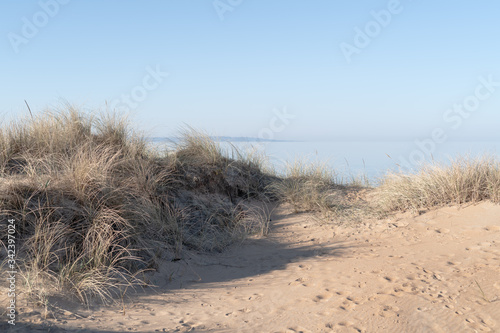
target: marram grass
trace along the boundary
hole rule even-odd
[[[87,303],[97,299],[105,303],[122,296],[127,289],[143,285],[142,273],[157,268],[160,260],[181,259],[185,250],[220,251],[251,234],[266,235],[270,221],[269,200],[289,204],[295,212],[312,212],[324,221],[356,221],[384,212],[404,211],[485,200],[500,202],[500,168],[498,160],[492,157],[478,159],[460,158],[447,165],[428,165],[414,175],[388,174],[377,189],[369,188],[354,180],[347,183],[326,165],[299,160],[288,165],[285,175],[279,176],[266,167],[265,156],[245,154],[234,148],[226,151],[206,134],[188,128],[174,151],[161,153],[150,148],[146,139],[131,129],[125,117],[111,113],[90,115],[70,106],[60,110],[50,111],[6,124],[0,128],[0,226],[6,231],[9,218],[16,223],[17,258],[26,294],[37,303],[47,304],[50,295],[65,293]],[[7,264],[7,233],[0,237],[3,248],[0,254],[3,265]]]
[[[141,272],[156,268],[159,256],[181,259],[183,250],[219,251],[250,233],[265,233],[268,222],[249,209],[245,202],[252,200],[267,200],[264,189],[272,179],[271,175],[263,173],[255,160],[237,154],[231,158],[224,154],[218,145],[203,133],[187,130],[177,150],[168,154],[161,154],[148,148],[147,140],[131,130],[126,119],[116,114],[89,115],[70,106],[60,110],[50,111],[5,125],[0,130],[0,224],[5,228],[8,219],[15,219],[18,243],[18,260],[28,293],[34,298],[43,303],[51,293],[69,292],[86,304],[92,297],[107,302],[129,287],[143,284],[138,277]],[[5,233],[0,239],[4,245],[8,242]],[[1,253],[2,259],[7,259],[5,250]]]
[[[414,174],[392,173],[386,176],[377,190],[381,208],[387,211],[399,211],[427,209],[432,207],[450,205],[458,205],[468,203],[474,203],[485,200],[489,200],[496,203],[500,203],[500,162],[493,156],[484,156],[480,158],[459,157],[446,164],[433,163],[423,166],[420,171]]]

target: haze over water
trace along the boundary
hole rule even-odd
[[[413,153],[422,149],[413,141],[408,140],[400,141],[289,141],[280,142],[276,141],[264,142],[250,141],[236,142],[220,141],[223,150],[230,151],[233,146],[244,152],[253,153],[263,153],[267,158],[268,163],[274,167],[279,173],[284,172],[287,162],[292,162],[297,159],[304,159],[308,161],[322,163],[336,171],[340,178],[349,180],[353,177],[364,176],[375,186],[378,179],[390,171],[414,172],[419,169],[422,163],[416,159],[411,159],[412,153],[416,156],[423,156]],[[432,162],[447,163],[452,158],[456,158],[460,156],[467,156],[498,155],[500,151],[500,141],[449,141],[435,146],[431,154],[425,154],[425,162]],[[159,139],[156,144],[165,144],[164,140]],[[173,150],[174,144],[166,144]]]

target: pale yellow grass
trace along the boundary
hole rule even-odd
[[[434,163],[423,166],[421,170],[414,174],[391,173],[386,176],[377,190],[382,208],[388,211],[404,211],[409,210],[416,211],[438,206],[473,203],[485,200],[490,200],[496,203],[500,202],[500,162],[493,156],[484,156],[480,158],[459,157],[453,160],[448,164],[442,164]]]

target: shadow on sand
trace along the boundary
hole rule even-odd
[[[267,237],[248,239],[241,244],[234,245],[222,253],[210,254],[205,254],[186,252],[183,259],[173,262],[164,262],[155,273],[145,274],[155,288],[138,289],[130,292],[125,296],[125,304],[126,308],[147,298],[147,302],[153,304],[159,302],[157,297],[147,297],[151,295],[169,294],[168,299],[169,303],[183,304],[183,292],[187,290],[192,291],[203,288],[220,289],[237,286],[249,282],[254,277],[275,271],[285,270],[288,265],[302,262],[310,258],[330,260],[335,257],[339,258],[350,254],[349,248],[360,247],[360,243],[348,242],[336,242],[332,239],[325,242],[315,243],[307,236],[307,232],[296,232],[301,236],[293,237],[284,237],[289,229],[298,230],[297,224],[303,224],[304,220],[299,215],[289,215],[282,213],[275,213],[271,220],[275,221],[270,233]],[[25,332],[110,332],[106,330],[93,330],[65,328],[64,320],[72,320],[61,314],[57,316],[57,321],[53,319],[48,320],[41,324],[22,324],[23,316],[21,312],[18,316],[20,322],[14,327],[5,323],[0,323],[0,331]],[[93,305],[88,308],[74,303],[65,302],[66,308],[85,317],[95,312],[102,310],[104,306]],[[62,304],[53,298],[56,303]],[[117,312],[122,307],[117,307]]]

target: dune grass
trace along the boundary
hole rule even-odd
[[[446,164],[433,163],[423,166],[420,171],[414,174],[393,173],[386,176],[377,190],[380,206],[387,211],[405,211],[409,210],[417,212],[422,209],[428,209],[432,207],[450,205],[457,205],[469,203],[475,203],[485,200],[489,200],[496,203],[500,203],[500,163],[494,156],[485,156],[481,158],[459,157]]]
[[[327,168],[325,164],[311,162],[301,159],[296,159],[294,162],[285,164],[285,171],[283,177],[278,181],[271,183],[268,189],[272,194],[279,198],[282,202],[290,204],[295,212],[315,211],[319,210],[328,205],[329,194],[327,190],[336,188],[336,176],[331,169]]]
[[[371,189],[367,186],[361,185],[354,177],[351,182],[345,182],[343,178],[333,170],[325,163],[317,162],[313,162],[299,158],[291,163],[286,164],[284,176],[276,180],[269,185],[268,190],[271,194],[282,202],[291,205],[294,212],[314,212],[321,222],[336,222],[355,221],[368,216],[373,213],[373,210],[364,198],[365,194]]]
[[[157,267],[159,258],[172,259],[182,258],[183,250],[219,251],[251,232],[264,233],[267,221],[250,210],[246,202],[252,199],[265,199],[262,194],[272,177],[262,172],[259,165],[251,158],[230,158],[206,135],[190,130],[185,133],[177,150],[170,154],[161,154],[148,148],[147,140],[130,129],[126,118],[116,114],[89,115],[69,106],[60,110],[50,111],[7,124],[0,129],[0,224],[5,227],[8,219],[15,219],[18,242],[18,260],[27,292],[36,300],[43,303],[51,293],[66,293],[77,297],[84,303],[96,298],[106,303],[130,286],[139,286],[144,283],[138,279],[138,273]],[[6,234],[0,240],[6,245]]]

